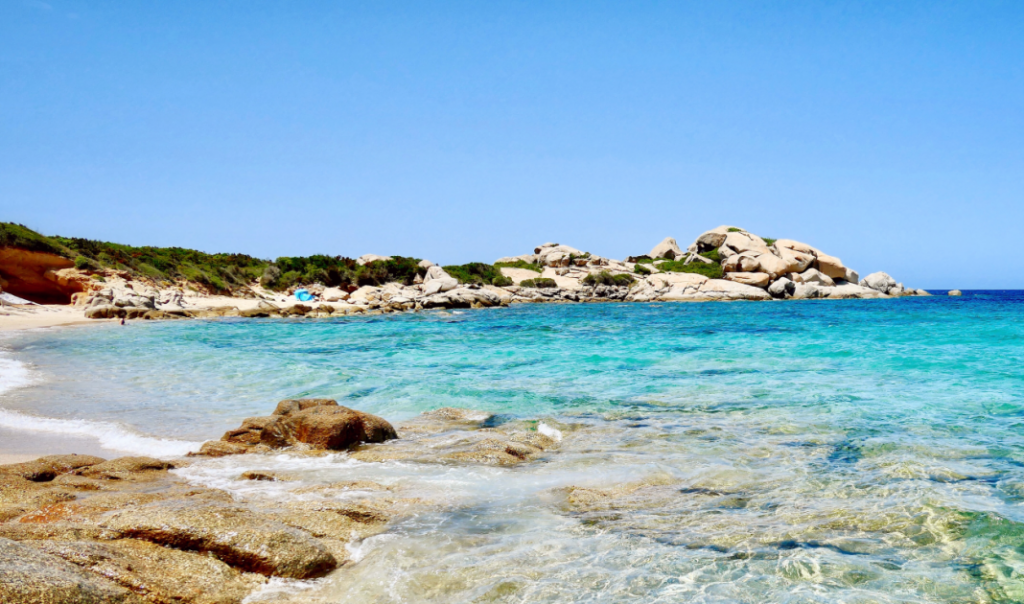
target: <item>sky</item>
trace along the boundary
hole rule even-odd
[[[450,264],[522,254],[549,240],[614,258],[645,253],[668,235],[686,245],[704,230],[728,223],[767,237],[802,240],[840,258],[863,275],[883,269],[911,287],[1024,288],[1024,257],[1017,245],[1024,214],[1024,2],[780,2],[559,2],[389,2],[0,0],[0,220],[22,223],[41,232],[139,245],[178,246],[262,256],[400,254]]]

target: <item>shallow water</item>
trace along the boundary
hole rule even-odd
[[[0,343],[8,351],[0,359],[0,428],[95,436],[102,446],[127,452],[176,456],[288,397],[324,396],[397,422],[438,406],[468,407],[534,421],[563,432],[562,447],[536,463],[516,468],[360,463],[345,458],[248,457],[215,459],[180,471],[190,480],[231,490],[240,498],[295,498],[280,484],[236,480],[242,468],[298,471],[309,484],[365,478],[397,487],[403,495],[439,503],[352,548],[353,564],[304,592],[325,602],[980,602],[1024,602],[1023,297],[1015,292],[968,293],[962,298],[766,303],[548,305],[330,320],[233,320],[148,323],[15,334]],[[603,507],[569,504],[565,486],[612,487],[643,484]],[[279,584],[253,599],[272,599],[302,586]]]

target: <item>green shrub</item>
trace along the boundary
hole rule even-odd
[[[68,249],[59,242],[38,233],[20,224],[0,222],[0,247],[15,247],[31,251],[50,253],[70,258],[76,257],[73,251]]]
[[[728,230],[729,233],[739,232],[743,232],[743,229],[732,227],[731,226]]]
[[[261,277],[260,278],[260,284],[265,288],[272,288],[277,285],[278,282],[282,275],[281,269],[276,264],[270,264],[265,268]]]
[[[100,282],[106,282],[105,278],[101,275],[97,274],[94,274],[90,277]]]
[[[541,265],[533,263],[528,263],[520,259],[511,263],[496,263],[492,266],[496,268],[513,268],[531,270],[540,273],[542,273],[544,269]]]
[[[508,277],[503,275],[499,275],[492,280],[492,285],[500,287],[505,287],[513,285],[514,283],[512,279]]]
[[[777,239],[771,238],[770,238],[762,238],[766,245],[770,247],[776,243]]]
[[[446,272],[461,283],[471,283],[486,284],[493,283],[494,279],[501,276],[500,270],[494,266],[483,263],[473,262],[462,265],[450,265],[442,267]]]
[[[652,274],[652,271],[641,264],[635,264],[634,272],[637,274],[644,275],[644,276]]]
[[[719,248],[716,248],[710,251],[699,255],[711,260],[716,263],[721,264],[721,259],[719,251]]]
[[[536,288],[556,288],[557,284],[553,279],[547,278],[536,278],[522,281],[520,284],[521,287]]]
[[[626,274],[613,274],[607,271],[601,271],[600,273],[587,275],[582,281],[583,284],[590,286],[604,285],[613,286],[628,286],[636,280],[630,275]]]
[[[84,256],[77,256],[74,262],[75,268],[79,270],[96,270],[100,267],[96,262]]]
[[[657,267],[661,270],[670,272],[689,273],[700,274],[712,279],[720,279],[724,274],[721,264],[706,264],[696,260],[687,265],[682,261],[666,261],[658,264]]]
[[[654,259],[649,257],[649,256],[638,257],[636,263],[639,264],[652,264],[656,261]]]

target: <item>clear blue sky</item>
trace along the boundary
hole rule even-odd
[[[767,236],[801,239],[840,257],[863,274],[883,269],[912,286],[1024,288],[1024,257],[1018,244],[1024,204],[1024,2],[349,2],[138,2],[3,0],[0,4],[0,219],[21,222],[43,232],[138,244],[175,245],[272,257],[315,253],[416,255],[448,264],[522,253],[549,239],[615,258],[645,252],[667,235],[685,244],[701,231],[727,222]]]

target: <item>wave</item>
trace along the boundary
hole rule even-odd
[[[202,442],[198,442],[157,438],[144,435],[117,424],[98,421],[41,417],[8,410],[0,409],[0,427],[18,431],[30,431],[95,438],[103,448],[135,454],[161,458],[178,457],[197,450],[201,447]]]
[[[158,457],[177,457],[199,449],[202,443],[196,442],[149,437],[123,426],[109,422],[42,417],[0,408],[0,427],[18,431],[42,432],[95,438],[103,448],[130,453]],[[31,385],[36,381],[33,372],[26,364],[0,350],[0,395]]]

